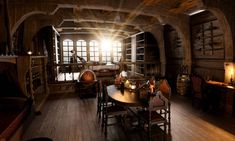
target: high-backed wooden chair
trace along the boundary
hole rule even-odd
[[[162,79],[160,80],[159,80],[158,84],[159,84],[157,91],[158,91],[157,94],[159,95],[158,110],[158,111],[167,121],[168,132],[170,132],[171,128],[171,88],[167,80],[166,79]]]
[[[114,80],[111,79],[107,80],[99,80],[99,85],[97,99],[97,114],[100,120],[101,114],[102,116],[103,106],[105,102],[105,97],[103,87],[106,86],[114,84]],[[113,103],[111,100],[110,103],[107,105],[113,104]]]
[[[155,134],[152,130],[153,126],[159,126],[163,131],[163,135],[164,141],[166,137],[167,119],[161,114],[163,113],[159,113],[159,101],[161,104],[162,94],[159,90],[159,92],[157,92],[155,96],[150,97],[149,102],[149,106],[148,104],[147,110],[142,110],[138,112],[139,122],[140,127],[141,127],[146,131],[148,135],[148,139],[149,141],[151,140],[153,135],[155,135]]]
[[[113,125],[117,123],[123,123],[123,125],[125,125],[125,121],[124,119],[127,114],[127,109],[125,107],[117,105],[118,104],[109,104],[110,100],[107,92],[107,87],[104,83],[103,85],[103,89],[104,103],[102,105],[102,130],[104,127],[104,132],[106,137],[107,135],[107,127]],[[122,120],[118,122],[113,122],[111,124],[109,119],[114,118],[116,117],[120,117],[118,118]]]
[[[156,87],[155,91],[151,94],[150,93],[149,106],[147,109],[148,110],[143,110],[143,109],[138,112],[138,115],[144,119],[143,121],[145,121],[140,125],[147,124],[147,131],[149,139],[150,141],[152,135],[151,126],[156,125],[163,127],[164,134],[169,133],[171,129],[171,100],[170,102],[171,96],[171,88],[166,79],[162,78],[155,83]],[[165,139],[166,135],[165,137],[164,135],[164,141]],[[152,96],[155,95],[154,97]]]
[[[206,103],[205,102],[205,90],[204,92],[205,88],[205,84],[206,84],[204,79],[201,77],[197,75],[192,75],[191,78],[191,82],[192,98],[192,106],[196,106],[194,105],[197,104],[201,107],[201,105],[204,109]]]

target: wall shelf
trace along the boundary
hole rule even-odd
[[[128,70],[136,73],[137,74],[143,75],[146,76],[150,76],[155,74],[159,74],[159,51],[157,46],[157,42],[152,34],[148,32],[142,32],[127,38],[125,40],[124,38],[125,56],[124,54],[126,63],[127,62],[131,62],[127,64],[127,66]],[[149,62],[152,61],[152,63],[147,63],[145,62]]]
[[[40,105],[44,102],[48,95],[48,89],[47,76],[46,69],[47,57],[45,56],[18,56],[17,58],[17,62],[18,78],[21,83],[21,86],[23,91],[27,96],[32,98],[34,102],[34,106],[35,112],[40,111]]]
[[[224,46],[223,42],[224,42],[223,34],[220,28],[219,29],[219,24],[218,20],[213,19],[198,24],[192,25],[191,29],[192,31],[192,42],[193,50],[194,50],[193,54],[195,58],[202,58],[200,57],[207,58],[214,58],[211,56],[214,56],[216,58],[224,58],[224,56],[222,52],[224,52]],[[217,55],[220,54],[220,56]]]

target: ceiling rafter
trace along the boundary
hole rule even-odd
[[[176,20],[180,15],[184,15],[190,12],[203,7],[202,0],[133,0],[81,0],[77,1],[77,0],[49,0],[45,1],[41,1],[39,4],[44,10],[47,6],[50,11],[47,12],[50,18],[53,18],[54,24],[57,29],[60,29],[61,32],[66,32],[71,29],[76,29],[74,32],[77,32],[78,29],[86,31],[96,30],[104,31],[104,29],[112,33],[114,29],[118,33],[125,35],[134,34],[154,25],[163,23],[165,19],[171,19]],[[31,5],[35,4],[35,8],[38,1],[36,0],[30,0],[32,1],[25,3]],[[16,3],[21,4],[16,0],[9,0]],[[26,2],[28,0],[21,0]],[[37,16],[34,18],[38,20]]]

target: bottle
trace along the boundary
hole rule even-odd
[[[124,87],[124,82],[121,82],[120,89],[121,93],[124,93],[124,89],[125,85]]]

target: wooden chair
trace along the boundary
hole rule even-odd
[[[197,75],[192,75],[190,79],[191,79],[191,83],[192,97],[192,106],[196,106],[195,105],[197,101],[198,105],[203,107],[204,109],[205,107],[205,103],[206,105],[205,100],[206,99],[205,96],[206,96],[204,92],[206,91],[204,91],[205,89],[205,84],[206,84],[204,79],[201,77]]]
[[[102,82],[100,79],[99,81],[98,84],[99,82],[98,88],[97,103],[97,114],[100,120],[102,110],[102,106],[104,99],[103,101],[102,90]]]
[[[105,101],[103,86],[107,86],[112,84],[114,83],[113,80],[109,79],[110,80],[99,80],[98,94],[97,97],[97,114],[100,120],[102,114],[103,108]],[[111,101],[107,104],[110,105],[114,103]]]
[[[159,79],[158,86],[155,87],[157,87],[156,92],[158,94],[159,98],[158,104],[157,102],[156,105],[157,106],[159,107],[156,107],[159,113],[167,120],[167,124],[168,132],[170,132],[171,128],[171,88],[166,79],[161,79],[160,81]]]
[[[192,99],[192,106],[197,106],[203,109],[203,111],[211,112],[217,114],[219,114],[221,109],[220,108],[220,102],[221,96],[220,98],[221,89],[212,85],[207,84],[205,80],[201,77],[197,75],[192,75],[191,78]]]
[[[127,109],[125,107],[117,105],[118,104],[109,104],[110,102],[110,100],[107,93],[107,87],[104,83],[103,86],[102,90],[103,88],[104,103],[102,105],[102,130],[104,127],[104,133],[106,137],[107,135],[107,127],[115,124],[119,122],[116,122],[110,123],[109,119],[117,117],[119,117],[121,124],[125,126],[125,117],[127,114]]]
[[[152,129],[154,125],[160,127],[161,130],[162,128],[163,134],[163,138],[165,141],[166,137],[167,119],[163,116],[162,115],[162,114],[158,112],[159,110],[159,103],[161,103],[161,100],[163,96],[161,92],[160,91],[154,96],[150,97],[149,104],[147,108],[147,110],[142,110],[138,112],[139,122],[140,127],[141,127],[146,131],[148,135],[148,139],[149,141],[151,140],[153,135],[154,135]]]

